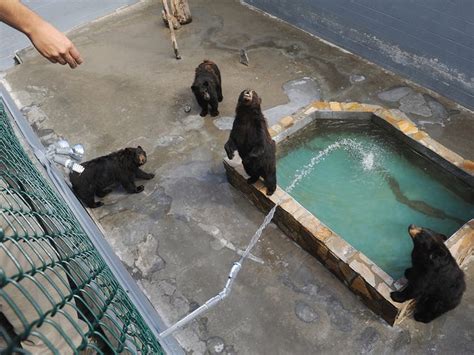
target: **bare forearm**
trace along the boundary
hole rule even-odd
[[[38,26],[42,25],[45,22],[38,15],[25,6],[18,0],[0,0],[0,21],[1,21],[22,32],[28,36],[30,36],[33,29]]]
[[[68,64],[71,68],[75,68],[83,62],[79,52],[71,41],[62,33],[49,23],[25,6],[18,0],[0,0],[0,21],[4,22],[28,36],[28,37],[39,53],[53,63],[59,63],[63,65]]]

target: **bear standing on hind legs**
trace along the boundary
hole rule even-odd
[[[221,75],[219,69],[215,63],[206,59],[195,69],[195,78],[191,88],[196,98],[196,99],[202,110],[200,116],[205,117],[208,113],[208,108],[210,105],[211,111],[211,116],[215,116],[219,115],[218,106],[218,102],[223,101]]]
[[[392,292],[390,295],[395,302],[404,302],[410,299],[416,299],[414,317],[416,321],[427,323],[459,305],[463,294],[466,288],[463,271],[462,271],[444,243],[447,237],[428,229],[410,225],[408,231],[413,241],[414,247],[411,255],[412,259],[412,267],[405,270],[405,276],[408,282],[403,290]]]
[[[267,195],[272,195],[276,188],[276,150],[275,143],[270,137],[266,120],[261,110],[261,99],[255,91],[251,90],[243,90],[239,97],[236,109],[236,115],[230,135],[229,139],[225,145],[225,150],[229,159],[233,158],[235,149],[239,152],[246,173],[251,177],[246,181],[250,184],[255,183],[261,176],[264,180],[264,183],[267,189]]]

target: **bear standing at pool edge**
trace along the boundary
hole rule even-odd
[[[95,194],[99,197],[104,197],[112,191],[111,187],[117,184],[121,184],[128,193],[141,193],[144,189],[143,185],[135,186],[135,179],[144,179],[149,180],[153,178],[155,174],[143,172],[139,167],[146,163],[147,159],[145,151],[139,146],[136,148],[126,148],[108,155],[96,158],[90,161],[80,164],[86,169],[80,174],[73,171],[70,175],[70,180],[75,193],[88,207],[93,208],[102,206],[103,202],[95,202]]]
[[[409,280],[406,286],[402,291],[391,292],[391,298],[396,302],[402,302],[412,299],[416,300],[414,316],[416,321],[427,323],[459,305],[463,294],[466,288],[463,271],[459,267],[456,261],[452,256],[444,243],[447,237],[428,229],[410,225],[408,231],[413,240],[414,246],[411,256],[412,258],[412,267],[405,270],[405,277]]]
[[[230,135],[229,139],[225,145],[225,150],[229,159],[233,158],[235,149],[239,152],[246,173],[251,177],[246,181],[250,184],[254,183],[262,176],[267,190],[267,195],[272,195],[276,188],[276,150],[275,143],[270,137],[266,120],[261,110],[261,99],[254,90],[243,90],[239,97],[236,109],[236,115]]]

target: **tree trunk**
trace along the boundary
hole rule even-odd
[[[178,29],[183,25],[191,22],[192,18],[188,2],[188,0],[170,0],[170,10],[171,20],[173,24],[174,29]],[[163,14],[163,20],[168,27],[168,21],[166,15]]]

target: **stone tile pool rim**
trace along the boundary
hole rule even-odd
[[[406,280],[402,278],[396,281],[361,252],[357,250],[302,206],[292,197],[279,187],[272,196],[266,196],[264,187],[261,181],[253,185],[246,184],[246,175],[240,160],[237,156],[232,160],[225,159],[224,164],[229,182],[244,193],[257,207],[267,213],[281,197],[281,203],[277,210],[273,221],[292,239],[304,249],[320,261],[355,293],[359,296],[366,305],[391,325],[398,323],[411,313],[413,302],[397,303],[391,300],[390,293],[402,287]],[[352,120],[357,119],[369,120],[382,127],[413,149],[463,181],[469,186],[474,187],[474,162],[467,160],[443,146],[415,125],[404,113],[398,110],[388,110],[376,105],[317,101],[291,116],[284,117],[276,124],[269,128],[269,132],[277,144],[318,119]],[[445,243],[461,266],[474,251],[474,219],[471,219],[453,234]]]

